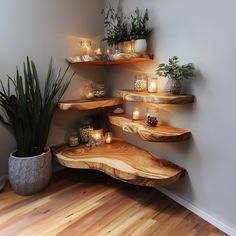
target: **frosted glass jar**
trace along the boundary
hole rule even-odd
[[[134,85],[134,90],[140,92],[148,91],[147,90],[147,84],[148,86],[147,80],[147,76],[144,74],[138,74],[135,76]]]

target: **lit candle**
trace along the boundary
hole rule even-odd
[[[100,142],[103,138],[103,130],[101,129],[99,130],[93,130],[91,134],[91,135],[95,142]]]
[[[105,140],[107,144],[111,144],[112,142],[112,133],[111,132],[107,132],[105,135]]]
[[[97,48],[95,51],[95,55],[97,56],[101,56],[102,54],[101,48]]]
[[[136,107],[133,111],[133,120],[138,120],[140,117],[140,113],[138,109]]]
[[[155,78],[153,78],[149,80],[148,87],[148,91],[149,93],[153,93],[157,92],[157,79]]]

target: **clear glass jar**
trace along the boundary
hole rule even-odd
[[[93,99],[94,97],[94,88],[93,83],[88,83],[85,87],[85,91],[84,89],[86,99]]]
[[[144,74],[138,74],[135,76],[134,85],[134,90],[137,91],[142,92],[147,91],[147,76]]]
[[[146,125],[150,127],[156,127],[158,123],[158,112],[157,108],[147,108],[146,112],[145,121]]]
[[[69,138],[69,145],[70,147],[74,147],[78,145],[79,144],[78,137],[78,133],[76,132],[72,132]]]
[[[80,138],[81,142],[86,143],[88,143],[91,135],[91,133],[94,129],[92,124],[92,120],[90,119],[87,120],[82,122],[81,123],[81,124],[79,128],[79,130]]]
[[[151,78],[149,78],[148,81],[148,92],[151,93],[156,93],[157,91],[157,78],[153,77]]]
[[[110,132],[106,132],[105,135],[105,140],[106,144],[111,144],[112,142],[112,138],[113,134]]]
[[[94,94],[96,98],[101,98],[105,97],[106,93],[105,86],[104,84],[96,84],[94,91]]]

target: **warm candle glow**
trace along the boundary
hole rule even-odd
[[[136,109],[138,108],[134,109],[133,114],[133,120],[138,120],[140,117],[140,113],[138,109]]]
[[[107,132],[105,135],[105,141],[107,144],[111,144],[112,142],[112,133],[111,132]]]
[[[148,92],[153,93],[157,92],[157,79],[155,78],[151,79],[150,78],[148,85]]]
[[[95,51],[95,55],[99,56],[103,55],[102,54],[101,48],[97,48]]]

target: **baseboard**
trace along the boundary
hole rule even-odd
[[[220,221],[216,219],[201,209],[195,206],[190,202],[172,193],[166,189],[161,187],[156,189],[158,189],[158,190],[175,201],[189,210],[205,220],[216,227],[221,230],[227,234],[231,236],[236,236],[236,230],[232,228]]]

